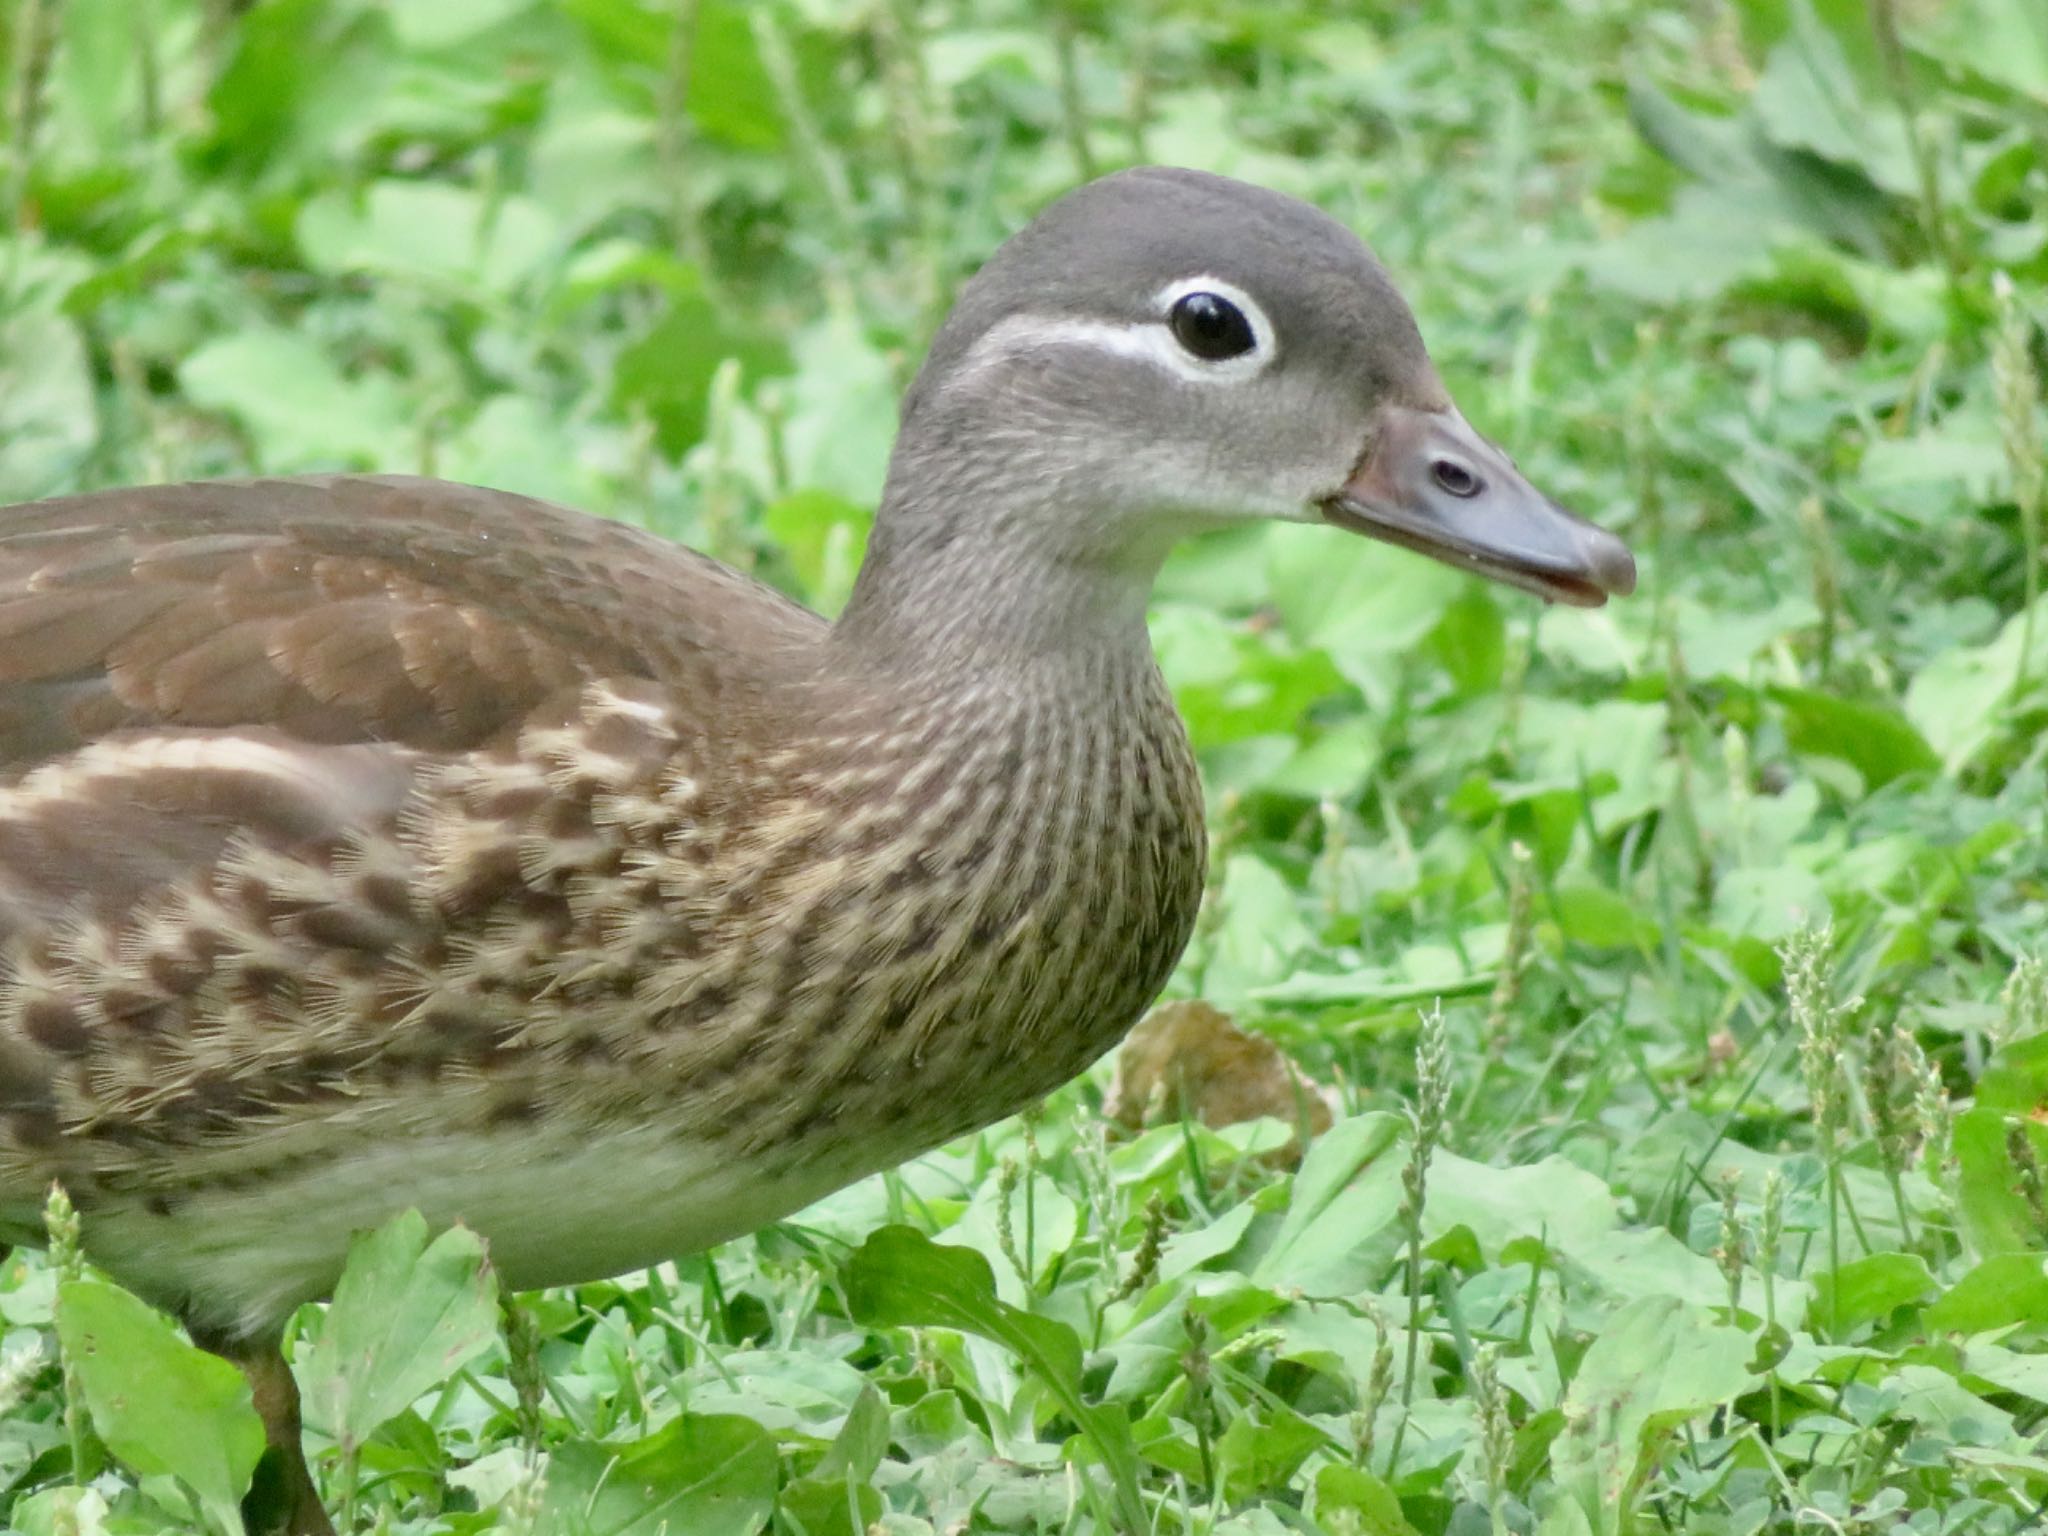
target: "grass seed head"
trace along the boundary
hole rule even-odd
[[[1849,1080],[1844,1060],[1848,1018],[1860,1007],[1860,1000],[1835,1001],[1831,925],[1821,924],[1802,928],[1779,947],[1790,1012],[1800,1036],[1799,1063],[1808,1091],[1816,1134],[1825,1152],[1834,1151],[1847,1127],[1850,1107]]]
[[[1993,1045],[1999,1046],[2038,1035],[2048,1028],[2048,970],[2036,955],[2019,956],[2000,995],[2000,1016]]]
[[[2011,476],[2015,502],[2026,522],[2033,525],[2041,510],[2048,463],[2044,458],[2037,414],[2042,390],[2032,362],[2033,321],[2020,304],[2015,286],[2002,271],[1993,280],[1997,317],[1991,352],[1991,370],[2001,438]]]

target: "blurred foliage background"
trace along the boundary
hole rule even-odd
[[[2033,958],[2048,917],[2048,619],[2041,598],[2043,320],[2048,320],[2048,8],[2038,0],[1437,0],[1386,8],[1281,0],[9,0],[0,292],[0,502],[144,480],[343,469],[426,472],[560,499],[703,546],[830,611],[845,597],[881,481],[898,396],[958,281],[1040,205],[1087,176],[1142,160],[1203,166],[1311,198],[1362,232],[1399,276],[1454,394],[1543,486],[1636,545],[1643,589],[1610,609],[1552,612],[1397,552],[1290,527],[1250,531],[1182,551],[1159,589],[1154,636],[1204,762],[1216,839],[1215,889],[1175,990],[1282,1044],[1317,1085],[1232,1128],[1156,1087],[1134,1133],[1104,1126],[1108,1066],[1033,1117],[842,1195],[786,1228],[643,1278],[551,1295],[359,1444],[313,1426],[351,1515],[386,1530],[998,1531],[1465,1532],[2037,1531],[2048,1486],[2047,990]],[[18,1530],[146,1530],[232,1520],[177,1451],[64,1419],[48,1269],[26,1256],[0,1278],[0,1462]],[[1337,1112],[1296,1173],[1284,1152],[1304,1092]],[[153,1390],[209,1427],[151,1335]],[[893,1216],[939,1239],[870,1234]]]

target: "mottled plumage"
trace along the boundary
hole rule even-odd
[[[1166,979],[1194,923],[1206,848],[1196,771],[1145,635],[1145,597],[1167,547],[1190,532],[1257,517],[1326,522],[1392,540],[1564,601],[1596,602],[1634,581],[1622,546],[1543,500],[1451,407],[1392,282],[1352,234],[1304,204],[1212,176],[1146,169],[1100,181],[1057,203],[971,282],[911,393],[867,561],[847,611],[834,625],[715,562],[626,527],[503,493],[411,479],[336,477],[110,491],[0,511],[0,1233],[32,1240],[50,1180],[70,1190],[92,1258],[249,1364],[281,1459],[291,1528],[322,1528],[274,1338],[288,1311],[332,1285],[350,1234],[409,1206],[479,1229],[512,1286],[594,1278],[705,1246],[1032,1101],[1113,1045]]]
[[[1201,889],[1199,787],[1156,671],[1141,651],[1055,672],[1030,661],[956,678],[942,665],[890,689],[848,668],[818,619],[688,550],[517,497],[417,481],[348,478],[113,492],[13,510],[0,525],[0,684],[33,726],[0,736],[13,776],[0,796],[0,1212],[19,1236],[32,1228],[52,1177],[73,1193],[97,1256],[148,1293],[222,1333],[258,1332],[325,1288],[345,1236],[403,1199],[482,1226],[510,1283],[527,1286],[646,1263],[741,1232],[777,1210],[1005,1113],[1072,1075],[1115,1040],[1171,969]],[[629,1125],[650,1169],[619,1157],[618,1188],[648,1219],[622,1222],[597,1190],[563,1193],[590,1214],[590,1235],[520,1231],[556,1138],[566,1151]],[[686,1202],[644,1211],[664,1159],[702,1181],[720,1163],[797,1193],[700,1219]],[[532,1164],[485,1219],[443,1152],[488,1165]],[[279,1209],[296,1213],[265,1259],[226,1260],[213,1233],[249,1243]],[[368,1154],[380,1176],[336,1175]]]

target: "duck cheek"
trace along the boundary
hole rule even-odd
[[[1228,429],[1230,475],[1244,504],[1257,516],[1289,520],[1319,520],[1318,503],[1353,477],[1365,445],[1357,408],[1346,392],[1310,386],[1309,381],[1276,379],[1254,399],[1243,401]]]

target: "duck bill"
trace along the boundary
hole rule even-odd
[[[1380,411],[1371,447],[1353,477],[1320,507],[1326,521],[1562,603],[1593,608],[1635,589],[1635,564],[1626,546],[1614,535],[1565,510],[1529,484],[1504,453],[1475,431],[1454,408],[1432,411],[1389,406]]]

